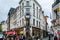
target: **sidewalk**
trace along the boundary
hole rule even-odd
[[[48,40],[50,38],[48,37],[44,38],[41,40]]]
[[[49,40],[49,37],[45,37],[47,38],[43,38],[42,40]],[[51,37],[50,40],[54,40],[54,37]]]

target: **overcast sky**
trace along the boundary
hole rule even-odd
[[[19,1],[21,0],[0,0],[0,22],[7,19],[7,15],[9,11],[9,10],[12,6],[14,8],[18,6],[19,5]],[[37,0],[42,7],[43,10],[46,16],[47,14],[49,16],[51,12],[52,15],[52,3],[55,1],[53,0]]]

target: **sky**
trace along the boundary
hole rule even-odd
[[[0,0],[0,22],[7,19],[7,15],[9,11],[9,10],[11,7],[15,8],[19,5],[19,1],[21,0]],[[54,1],[55,0],[37,0],[40,5],[41,5],[42,9],[44,12],[44,14],[49,16],[50,18],[50,12],[52,15],[52,5]],[[51,20],[49,19],[48,19],[49,21]]]

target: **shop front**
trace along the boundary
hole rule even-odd
[[[34,28],[33,26],[32,31],[32,36],[40,38],[41,36],[41,32],[39,28]]]
[[[24,28],[16,28],[15,30],[17,35],[19,34],[21,34],[19,35],[24,34]]]
[[[16,36],[16,34],[15,36],[16,32],[12,30],[6,32],[7,36],[6,35],[6,40],[15,40]]]
[[[21,35],[22,35],[22,34],[26,36],[26,38],[27,38],[31,37],[30,32],[30,28],[27,28],[23,27],[21,28],[17,28],[15,29],[16,33],[17,36],[18,34]]]
[[[44,30],[43,31],[43,37],[47,37],[48,36],[48,32]]]

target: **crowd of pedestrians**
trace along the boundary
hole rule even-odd
[[[18,35],[14,35],[10,36],[12,35],[6,37],[6,39],[4,40],[41,40],[37,37],[33,37],[35,36],[27,38],[26,37],[26,36],[22,34],[20,35],[19,33]]]
[[[37,35],[36,37],[34,36],[28,38],[27,39],[25,35],[21,34],[17,34],[17,35],[10,36],[12,35],[8,36],[7,37],[7,39],[5,35],[4,39],[5,37],[6,39],[3,40],[42,40],[43,38],[42,37],[40,38],[39,39]],[[54,40],[59,40],[57,36],[54,36]],[[48,40],[51,40],[50,37],[51,39],[50,35]]]

